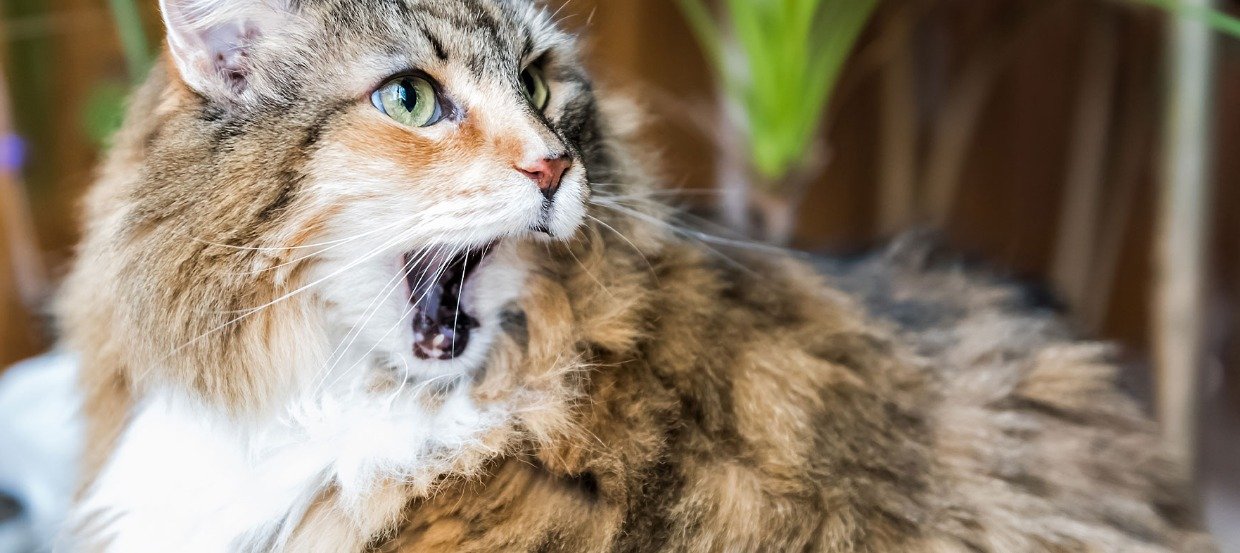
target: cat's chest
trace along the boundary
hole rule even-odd
[[[430,403],[399,396],[384,397],[371,395],[323,399],[290,408],[282,417],[257,423],[239,423],[194,402],[170,397],[153,397],[140,405],[110,460],[74,515],[81,521],[98,526],[96,534],[111,539],[103,550],[120,552],[167,551],[202,552],[276,550],[323,491],[331,487],[341,504],[363,509],[367,498],[391,481],[427,486],[438,476],[454,468],[454,462],[508,420],[500,408],[477,406],[463,388]]]

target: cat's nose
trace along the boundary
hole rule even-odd
[[[572,158],[567,153],[542,159],[532,164],[517,165],[516,169],[527,176],[536,183],[545,198],[551,200],[559,188],[564,174],[572,165]]]

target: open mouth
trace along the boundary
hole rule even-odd
[[[410,254],[405,256],[406,267],[414,266],[407,278],[411,294],[410,299],[413,309],[414,356],[423,360],[452,360],[463,354],[468,347],[472,333],[481,326],[479,320],[468,312],[470,306],[462,301],[466,285],[486,259],[494,244],[464,252],[449,258],[431,255],[417,263]]]

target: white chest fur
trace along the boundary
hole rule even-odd
[[[481,325],[464,356],[449,362],[425,362],[412,357],[409,302],[394,267],[380,259],[359,266],[323,263],[322,288],[315,291],[331,306],[324,340],[309,332],[299,344],[333,344],[308,356],[303,366],[319,368],[302,375],[287,404],[256,420],[236,420],[182,393],[150,391],[138,406],[109,460],[73,515],[74,534],[90,537],[87,549],[129,553],[158,552],[216,553],[281,550],[314,501],[328,488],[334,493],[332,506],[348,522],[372,517],[368,500],[395,483],[413,491],[426,490],[443,473],[466,472],[496,453],[522,409],[502,402],[479,404],[472,399],[469,377],[482,365],[499,328],[502,308],[520,295],[526,269],[510,245],[496,249],[488,265],[478,270],[466,294]],[[387,369],[395,380],[414,379],[376,392],[372,377]]]
[[[446,471],[463,452],[480,446],[483,436],[503,424],[508,417],[498,408],[480,408],[470,400],[467,386],[459,386],[432,410],[406,393],[390,398],[371,397],[335,398],[295,409],[284,419],[255,425],[240,425],[187,399],[163,395],[153,397],[140,407],[105,469],[77,511],[77,522],[106,544],[105,551],[136,553],[147,551],[216,552],[278,549],[314,499],[329,485],[336,486],[342,508],[358,504],[385,482],[426,483]]]

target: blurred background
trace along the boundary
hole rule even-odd
[[[1240,185],[1240,104],[1240,23],[1224,14],[1240,12],[1240,2],[1195,0],[754,0],[551,0],[557,19],[588,36],[586,54],[602,87],[639,101],[649,117],[642,139],[661,159],[669,199],[735,233],[824,254],[851,255],[870,250],[907,228],[933,228],[964,255],[1052,292],[1083,333],[1122,345],[1128,384],[1161,420],[1171,445],[1191,456],[1225,550],[1240,552],[1240,454]],[[159,46],[160,28],[155,0],[0,0],[0,367],[38,353],[55,341],[41,307],[65,266],[78,234],[78,201],[118,119],[127,88],[144,74]]]

